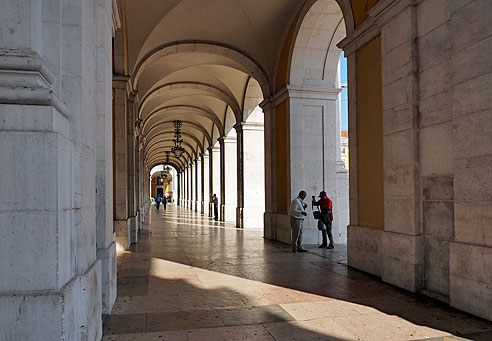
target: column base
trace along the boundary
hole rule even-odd
[[[347,249],[348,265],[358,269],[372,274],[381,277],[382,271],[382,234],[384,231],[380,229],[365,227],[354,225],[349,225],[347,229]]]
[[[136,243],[138,239],[138,231],[136,225],[136,218],[134,215],[133,217],[129,217],[127,221],[128,229],[128,230],[130,234],[130,244]]]
[[[492,247],[488,246],[482,246],[457,242],[450,242],[450,305],[457,308],[486,319],[492,321],[492,301],[489,299],[483,299],[492,297],[492,278],[490,275],[490,270],[492,266]]]
[[[244,215],[243,217],[244,209],[241,207],[237,207],[236,210],[236,227],[239,228],[244,228]]]
[[[219,219],[221,221],[225,221],[225,204],[221,204],[220,206]]]
[[[111,314],[113,307],[117,297],[117,277],[116,250],[116,242],[112,242],[107,248],[103,249],[97,249],[97,259],[101,261],[101,285],[102,307],[102,314]]]
[[[131,244],[131,242],[130,233],[128,229],[128,223],[126,219],[123,219],[119,220],[114,220],[113,222],[114,226],[114,230],[116,234],[116,238],[117,248],[124,250],[128,250]]]
[[[78,340],[82,338],[89,340],[100,340],[102,336],[102,313],[100,296],[101,284],[101,262],[97,259],[84,274],[74,276],[63,288],[57,291],[53,291],[26,293],[15,293],[0,296],[0,338],[6,340]]]
[[[205,208],[204,205],[205,205],[203,201],[201,203],[201,210],[200,211],[203,216],[205,212],[204,209]]]

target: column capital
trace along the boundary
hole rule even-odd
[[[217,140],[221,146],[222,144],[223,146],[224,140],[224,139],[227,137],[223,136],[220,136]]]
[[[240,123],[236,123],[233,127],[236,131],[237,134],[242,133],[243,129],[243,125],[244,123],[242,122]]]
[[[134,103],[138,93],[137,90],[131,90],[128,95],[128,97],[129,101],[133,103],[133,101]]]

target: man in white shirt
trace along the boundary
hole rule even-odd
[[[299,195],[292,202],[290,206],[289,212],[291,229],[291,242],[292,252],[295,253],[296,251],[301,252],[308,252],[302,246],[302,235],[303,223],[304,217],[308,214],[304,211],[307,207],[303,200],[304,200],[307,194],[305,191],[300,191]]]

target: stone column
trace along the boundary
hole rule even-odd
[[[96,57],[98,61],[96,68],[96,90],[96,122],[95,126],[96,144],[96,231],[97,258],[101,263],[101,282],[102,314],[110,314],[117,296],[116,251],[116,236],[113,225],[113,175],[112,171],[113,165],[112,144],[113,140],[112,89],[112,66],[111,62],[112,50],[111,29],[110,8],[107,1],[99,0],[96,4],[96,32],[97,44]]]
[[[203,200],[204,190],[203,181],[204,177],[203,168],[203,153],[199,153],[199,159],[197,159],[197,168],[198,172],[197,185],[197,189],[198,193],[197,194],[198,201],[197,208],[198,206],[197,211],[203,214]]]
[[[196,189],[195,176],[196,170],[194,160],[190,160],[190,210],[193,210],[195,206],[195,187]]]
[[[234,127],[236,131],[236,141],[237,149],[236,153],[237,167],[237,196],[236,219],[236,228],[244,228],[244,218],[243,214],[244,204],[244,138],[242,126],[241,124],[236,124]]]
[[[324,189],[334,203],[334,214],[333,231],[335,243],[345,243],[346,227],[348,223],[348,174],[344,167],[340,154],[340,115],[337,102],[341,89],[297,87],[289,85],[274,95],[273,103],[276,107],[276,115],[268,115],[272,110],[268,103],[262,103],[262,107],[265,111],[265,169],[267,181],[273,181],[266,190],[266,204],[265,233],[267,237],[274,236],[278,240],[286,243],[290,243],[290,232],[288,210],[291,200],[297,196],[300,190],[307,190],[309,195],[317,195]],[[304,221],[303,239],[306,244],[315,244],[320,242],[320,235],[315,221],[311,214]],[[277,204],[272,206],[271,199]],[[274,169],[270,163],[275,163]],[[271,232],[271,226],[276,230]],[[272,155],[272,150],[277,155]],[[273,214],[268,213],[271,209]]]
[[[188,209],[192,209],[192,173],[191,160],[190,162],[187,166],[187,207]]]
[[[220,162],[219,167],[220,165],[220,199],[221,197],[220,206],[220,218],[219,216],[220,221],[225,221],[225,166],[225,154],[224,137],[219,137],[218,142],[219,142]]]
[[[108,275],[108,263],[115,262],[111,247],[113,241],[111,218],[107,210],[96,212],[97,201],[112,207],[105,190],[112,187],[107,173],[111,158],[107,159],[110,140],[96,141],[95,135],[99,128],[106,132],[110,107],[111,92],[107,64],[96,65],[109,54],[107,47],[111,45],[111,37],[107,31],[100,32],[110,19],[110,9],[100,1],[90,3],[79,0],[56,2],[27,0],[2,2],[0,14],[0,50],[0,123],[0,216],[2,236],[0,242],[2,253],[0,260],[0,338],[7,340],[54,340],[58,339],[77,340],[83,336],[90,340],[99,340],[102,336],[102,294],[111,294],[111,279],[106,277],[104,285],[108,284],[102,293],[102,270]],[[106,297],[105,310],[112,304],[112,297]],[[103,258],[108,260],[102,267]]]
[[[138,233],[141,229],[141,224],[140,198],[140,155],[139,148],[140,142],[140,137],[136,135],[134,148],[135,162],[134,167],[135,171],[134,182],[134,199],[135,221],[136,226],[135,229],[136,238],[138,238]]]
[[[213,161],[212,170],[215,172],[211,173],[212,175],[213,185],[212,190],[212,194],[211,197],[214,193],[217,195],[219,204],[219,219],[220,217],[221,192],[221,173],[220,168],[221,170],[220,164],[221,156],[220,147],[213,147],[212,152],[212,160],[210,161]],[[212,218],[213,216],[213,205],[211,205],[212,209]]]
[[[126,87],[127,77],[115,77],[113,80],[114,104],[114,117],[113,121],[114,127],[113,145],[114,155],[114,167],[113,172],[114,176],[113,181],[115,182],[114,187],[114,228],[116,235],[117,245],[123,249],[129,249],[131,242],[131,232],[128,227],[127,192],[128,183],[127,178],[128,166],[127,128],[127,110],[128,102],[126,96]]]
[[[200,211],[203,216],[205,213],[205,179],[206,181],[205,172],[206,168],[205,161],[205,155],[206,154],[202,153],[200,154],[201,160],[201,179],[200,183],[201,199],[201,207]]]
[[[276,108],[273,99],[265,99],[260,105],[264,113],[264,156],[265,188],[265,202],[264,225],[264,237],[271,240],[277,240],[276,218],[277,206],[277,137],[277,132],[276,119],[277,121]]]
[[[183,206],[184,208],[188,208],[188,170],[187,165],[185,165],[183,181],[183,190],[184,188],[183,197]]]
[[[332,200],[334,209],[333,234],[335,243],[346,244],[346,227],[348,223],[348,174],[341,159],[340,134],[340,116],[338,103],[340,88],[329,88],[319,89],[288,87],[285,94],[288,98],[288,112],[290,124],[289,147],[291,155],[290,166],[290,194],[289,199],[295,198],[301,189],[308,190],[309,198],[314,194],[317,198],[320,191],[325,190],[328,196]],[[315,219],[310,213],[304,221],[303,239],[306,244],[315,244],[321,242]]]
[[[130,243],[137,243],[137,234],[135,210],[135,194],[134,196],[135,188],[135,129],[134,125],[135,119],[135,93],[130,93],[128,97],[127,112],[127,125],[126,123],[127,131],[127,207],[128,227]]]
[[[208,209],[209,217],[213,217],[213,206],[211,200],[211,198],[213,194],[214,188],[213,161],[214,160],[213,155],[213,147],[209,147],[207,148],[208,156],[208,197],[207,195]]]
[[[199,187],[200,187],[198,179],[199,179],[198,175],[199,171],[198,162],[198,157],[197,157],[194,162],[194,166],[195,172],[194,176],[196,177],[194,178],[195,190],[194,196],[195,202],[194,209],[197,213],[199,210]]]
[[[237,188],[238,190],[237,181],[238,177],[237,162],[237,143],[235,131],[231,130],[228,136],[224,140],[223,146],[224,150],[224,184],[225,196],[224,221],[236,222],[237,204],[238,201],[237,196]]]
[[[264,148],[264,128],[263,124],[257,123],[249,123],[245,122],[242,127],[243,133],[243,156],[243,184],[244,188],[243,228],[259,228],[263,225],[263,221],[265,209],[265,173],[264,169],[265,165]]]

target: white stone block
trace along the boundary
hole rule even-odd
[[[451,240],[453,236],[454,224],[454,209],[452,201],[424,201],[423,206],[423,226],[425,235],[447,240]]]
[[[440,26],[444,24],[449,21],[450,17],[450,11],[448,7],[449,0],[426,0],[424,1],[420,1],[417,8],[417,17],[418,35],[423,36]]]
[[[413,38],[411,37],[412,31],[412,9],[409,7],[401,12],[390,20],[382,27],[381,32],[381,49],[382,55],[385,55],[406,42],[410,41]]]
[[[415,220],[416,209],[415,211],[415,202],[409,198],[405,198],[386,196],[384,200],[384,219],[385,231],[388,231],[402,233],[413,235],[417,234],[418,228],[419,228]]]
[[[445,91],[449,90],[451,83],[451,76],[450,65],[449,61],[444,61],[444,62],[434,65],[420,72],[419,77],[419,84],[420,98],[425,99],[436,95]]]
[[[482,111],[460,116],[453,119],[454,133],[455,137],[453,149],[454,156],[457,158],[468,158],[488,155],[492,155],[492,134],[490,133],[492,130],[492,109],[490,110]]]
[[[420,128],[448,121],[452,118],[452,95],[450,89],[448,89],[431,97],[419,100],[420,125],[419,123]]]
[[[451,43],[454,50],[465,49],[477,42],[486,38],[492,36],[492,27],[490,24],[490,18],[491,14],[490,3],[488,0],[475,0],[463,7],[459,6],[452,1],[450,3],[452,7],[451,10],[451,20],[450,24],[453,29],[453,33],[451,36]]]
[[[490,196],[492,192],[492,181],[490,181],[490,176],[492,173],[492,156],[484,156],[482,157],[478,157],[466,159],[457,159],[455,165],[454,185],[455,191],[455,200],[459,201],[478,202],[486,202],[490,201]]]
[[[419,69],[421,72],[446,61],[451,58],[451,47],[450,30],[448,25],[442,25],[424,36],[418,39],[419,59],[418,58],[419,65]]]
[[[488,202],[471,203],[461,202],[456,202],[454,205],[454,241],[474,245],[478,245],[492,247],[492,203]]]
[[[488,299],[483,299],[492,295],[492,248],[453,242],[450,247],[450,300],[452,306],[472,313],[487,319],[492,319],[492,302]]]
[[[421,162],[420,173],[421,176],[431,176],[452,174],[454,166],[454,154],[453,141],[454,135],[452,122],[442,124],[420,129],[420,158]]]
[[[347,230],[347,253],[349,266],[365,271],[378,276],[381,276],[381,260],[382,262],[381,253],[381,236],[383,232],[382,230],[378,229],[356,226],[357,225],[350,225]]]

